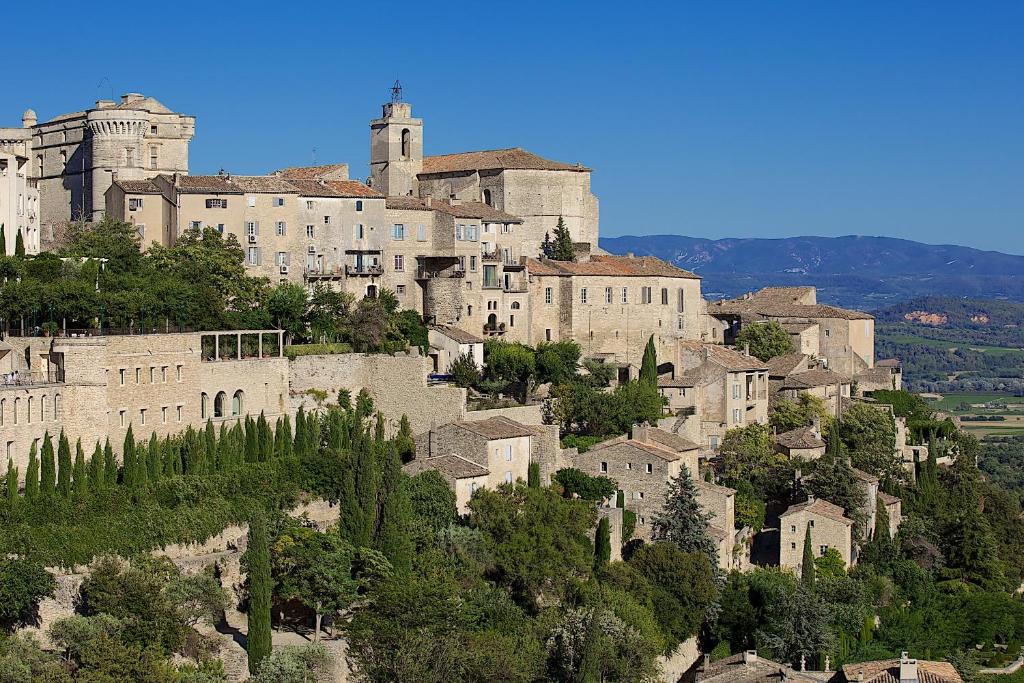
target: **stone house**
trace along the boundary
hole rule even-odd
[[[13,255],[16,247],[17,235],[21,234],[26,254],[38,253],[40,246],[39,217],[40,210],[38,180],[30,177],[29,156],[11,151],[0,140],[0,232],[4,237],[6,253],[0,253],[0,256]]]
[[[880,490],[877,494],[877,497],[885,507],[889,520],[889,529],[890,537],[894,538],[899,529],[902,520],[901,505],[901,499],[897,497]]]
[[[857,383],[859,393],[863,394],[879,390],[902,390],[902,367],[899,359],[884,359],[876,362],[875,367],[865,369],[855,375],[854,379]]]
[[[789,335],[794,348],[796,352],[813,358],[820,356],[820,326],[816,323],[810,322],[782,323],[782,327],[786,330]]]
[[[799,574],[801,570],[806,530],[810,528],[814,556],[819,557],[824,555],[827,548],[831,547],[837,550],[848,569],[855,561],[855,552],[852,535],[853,521],[846,517],[842,508],[827,501],[811,497],[804,503],[792,505],[780,516],[780,537],[779,566],[793,569]]]
[[[843,665],[830,680],[829,683],[963,683],[962,679],[953,665],[948,662],[919,660],[910,658],[907,652],[902,652],[900,659],[868,661]]]
[[[711,515],[709,531],[718,544],[718,563],[720,568],[725,571],[731,570],[734,566],[734,550],[736,546],[737,531],[735,527],[735,490],[730,488],[705,481],[697,478],[696,485],[699,502],[704,511]]]
[[[827,368],[848,377],[852,376],[874,366],[874,318],[865,313],[817,303],[815,287],[769,287],[754,293],[749,293],[740,298],[709,304],[708,314],[719,320],[725,327],[725,342],[730,343],[744,326],[766,320],[774,320],[784,325],[818,325],[818,348],[816,355],[826,363]],[[810,326],[799,334],[809,333]],[[810,349],[814,346],[810,344],[805,347]],[[801,352],[805,346],[801,341]]]
[[[682,680],[688,683],[822,683],[823,679],[814,672],[798,671],[785,664],[773,661],[760,656],[756,650],[750,650],[713,661],[706,654],[702,663],[697,664]]]
[[[433,428],[415,437],[416,449],[416,459],[430,459],[437,456],[453,454],[477,464],[487,470],[486,485],[492,488],[522,480],[527,482],[529,465],[533,454],[533,442],[536,436],[534,429],[505,417],[499,416],[479,421],[460,421]]]
[[[473,494],[478,488],[489,486],[490,472],[487,467],[453,453],[423,458],[417,458],[403,466],[403,470],[409,475],[413,476],[427,470],[435,470],[443,477],[455,494],[457,511],[460,515],[469,514],[468,504]]]
[[[837,415],[839,407],[839,400],[851,397],[852,382],[849,377],[824,369],[815,368],[792,374],[782,379],[778,386],[778,390],[774,398],[794,401],[798,399],[801,394],[806,393],[822,399],[830,415]]]
[[[866,540],[873,535],[877,516],[877,502],[880,494],[878,477],[862,471],[853,467],[853,471],[865,495],[865,499],[864,512],[866,516],[866,521],[863,535]]]
[[[429,355],[433,361],[433,368],[435,372],[445,374],[449,373],[453,362],[461,355],[467,355],[473,359],[478,369],[482,369],[484,365],[483,356],[483,339],[463,330],[458,328],[439,326],[431,326],[428,331],[428,337],[430,345]]]
[[[677,345],[678,361],[676,373],[681,373],[679,382],[665,380],[662,393],[683,390],[675,399],[675,405],[681,406],[675,415],[662,421],[666,426],[671,422],[671,430],[697,443],[707,452],[716,452],[727,430],[755,423],[766,424],[768,414],[768,366],[758,359],[723,346],[709,343],[680,341]],[[668,383],[678,383],[689,386],[669,387]]]
[[[791,459],[808,460],[815,460],[825,454],[827,444],[823,441],[819,425],[810,425],[778,434],[775,438],[776,450]]]

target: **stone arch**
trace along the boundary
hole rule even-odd
[[[62,418],[62,407],[61,400],[62,398],[60,393],[54,394],[53,403],[53,418],[56,420]]]
[[[214,398],[213,417],[218,418],[222,418],[226,416],[225,411],[225,405],[227,398],[225,391],[219,391]]]
[[[201,419],[208,419],[209,397],[207,393],[203,392],[202,391],[200,399],[200,413]]]
[[[13,404],[13,424],[17,425],[19,422],[20,397],[15,397]]]
[[[520,302],[516,301],[515,301],[511,303],[511,309],[514,310],[519,310],[521,307]]]
[[[411,132],[408,128],[402,130],[400,143],[401,145],[401,158],[408,159],[411,155]]]
[[[493,330],[497,328],[497,317],[495,313],[492,313],[488,315],[487,321],[487,325],[489,329]]]
[[[493,206],[492,199],[492,194],[490,189],[483,189],[483,202],[489,206]]]
[[[369,284],[366,289],[366,298],[377,298],[377,286],[373,284]]]
[[[46,411],[48,396],[44,394],[41,398],[40,409],[40,413],[41,421],[45,422],[47,418],[47,414]]]
[[[240,389],[235,391],[232,398],[231,409],[231,416],[238,416],[242,414],[244,407],[244,392]]]

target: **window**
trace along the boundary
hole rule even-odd
[[[156,369],[155,367],[150,367],[149,379],[149,383],[152,384],[156,383],[155,377]]]
[[[182,365],[178,365],[177,367],[176,365],[176,380],[177,382],[181,382],[183,378],[183,367]]]
[[[253,195],[247,195],[247,206],[250,207],[255,207],[256,205],[256,197]]]
[[[122,428],[126,426],[125,425],[126,411],[120,409],[119,413],[119,417],[120,425]]]
[[[151,125],[150,130],[150,134],[155,136],[158,132],[158,126],[156,125]]]
[[[275,265],[279,266],[283,266],[288,265],[288,252],[276,252],[275,257]]]
[[[146,414],[147,410],[143,408],[144,409],[140,409],[140,421],[141,425],[145,425],[146,423]]]
[[[218,223],[217,225],[217,229],[220,234],[223,234],[225,230],[225,224],[223,223]]]
[[[709,447],[713,450],[717,450],[719,446],[719,436],[710,436],[709,441]]]
[[[157,169],[159,164],[158,161],[158,145],[151,145],[149,149],[149,165],[150,169]]]
[[[241,414],[243,409],[243,401],[244,395],[241,390],[237,390],[232,397],[231,412],[232,416],[237,416]]]
[[[732,384],[732,399],[740,399],[740,390],[741,388],[739,384]]]
[[[190,228],[193,229],[197,230],[201,230],[202,226],[201,221],[191,221],[190,224]]]
[[[796,527],[795,525],[791,525],[790,528],[791,533],[796,533]]]
[[[612,304],[613,298],[613,287],[605,287],[605,304]]]
[[[358,212],[362,212],[363,210],[363,201],[361,200],[356,200],[355,205],[355,211]]]
[[[129,211],[136,211],[143,208],[144,202],[143,198],[129,198],[128,203]]]
[[[552,304],[553,300],[553,289],[550,287],[546,287],[544,290],[544,298],[545,304]]]
[[[162,366],[161,369],[161,383],[166,383],[167,381],[167,366]]]
[[[511,484],[513,480],[512,473],[511,471],[506,471],[505,476],[505,483],[510,484]]]
[[[250,221],[245,223],[246,233],[249,237],[254,237],[258,235],[258,223]]]
[[[399,272],[404,271],[404,256],[400,254],[396,254],[394,257],[394,270]]]
[[[819,554],[820,556],[824,556],[829,546],[825,545],[820,545],[819,548]]]
[[[600,472],[603,473],[607,473],[608,471],[608,466],[607,462],[601,462],[600,465]]]
[[[548,342],[552,341],[552,331],[550,328],[546,328],[545,331],[545,341],[549,341]]]
[[[742,411],[739,409],[733,409],[733,424],[738,424],[742,422]]]
[[[259,265],[260,260],[259,257],[259,247],[248,247],[247,260],[248,265],[252,266]]]
[[[587,288],[581,288],[580,293],[580,303],[582,304],[586,304],[587,302]]]
[[[206,199],[206,208],[212,208],[227,209],[227,200],[219,198]]]
[[[621,304],[628,304],[628,288],[624,286],[621,290]]]
[[[309,210],[313,210],[315,205],[314,206],[314,201],[310,200],[306,200],[306,209]]]
[[[510,314],[509,319],[509,328],[514,327],[515,317],[515,316]]]
[[[646,473],[650,475],[653,471],[653,467],[651,463],[647,463],[646,466]]]
[[[281,207],[285,205],[285,199],[282,197],[274,197],[272,202],[273,206],[277,207]]]
[[[509,444],[504,447],[504,458],[506,462],[511,462],[512,458],[512,445]]]
[[[795,542],[791,542],[791,550],[795,550],[796,548],[796,544]]]
[[[364,228],[363,224],[356,224],[354,227],[354,231],[355,239],[359,240],[364,239]]]
[[[511,224],[505,223],[504,222],[501,226],[501,231],[503,234],[507,234],[511,233]]]
[[[402,284],[398,284],[397,286],[396,284],[396,291],[398,295],[404,295],[406,291],[406,285]]]
[[[202,419],[207,419],[208,415],[208,396],[206,393],[202,393],[200,403],[200,415]]]
[[[825,331],[825,337],[830,337],[830,330],[826,328]]]
[[[683,330],[685,326],[685,318],[682,316],[678,316],[677,319],[677,329],[679,330]]]
[[[521,306],[520,302],[517,301],[513,301],[509,307],[513,310],[518,310],[522,307]]]
[[[423,224],[417,224],[417,241],[426,241],[426,226]]]
[[[162,407],[161,410],[161,419],[163,424],[167,424],[168,412],[168,408],[166,407]]]
[[[125,385],[126,377],[126,370],[124,369],[120,369],[119,372],[120,385],[123,386]]]
[[[225,410],[226,394],[222,391],[215,396],[214,403],[214,418],[220,418],[225,417]]]
[[[405,232],[404,225],[400,224],[394,224],[392,227],[392,240],[404,240]]]
[[[331,216],[326,214],[323,218],[323,222],[326,226],[331,224]]]
[[[489,189],[483,189],[483,202],[489,206],[493,206],[491,190]]]
[[[141,384],[141,368],[136,368],[135,371],[135,383],[136,385]]]
[[[669,292],[667,288],[661,288],[661,305],[669,305]]]
[[[627,462],[626,464],[626,468],[627,470],[631,470],[632,468],[632,464],[631,462]]]
[[[456,241],[462,241],[464,234],[464,225],[460,224],[456,224],[455,229]],[[396,237],[395,239],[400,239]]]
[[[176,421],[180,423],[181,421],[182,423],[183,415],[183,406],[179,405],[177,406],[176,407]]]
[[[315,229],[314,225],[306,225],[306,237],[309,238],[314,238],[315,230]]]
[[[652,287],[641,287],[641,304],[652,304]]]
[[[407,158],[410,156],[411,148],[411,134],[409,129],[403,129],[401,133],[400,142],[400,153],[403,158]]]
[[[677,295],[677,312],[684,312],[685,308],[684,303],[684,292],[683,288],[679,288]]]
[[[277,236],[286,236],[286,222],[282,221],[278,221],[275,225],[275,232]]]
[[[812,519],[810,520],[809,521],[809,526],[810,528],[814,528],[814,520]]]
[[[477,272],[477,256],[471,254],[470,259],[470,272]]]

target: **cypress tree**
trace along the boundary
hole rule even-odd
[[[252,675],[257,672],[261,663],[271,654],[272,646],[271,615],[272,581],[268,534],[266,520],[263,511],[257,508],[250,519],[246,560],[249,583],[248,630],[247,646],[249,670]]]
[[[550,235],[550,231],[545,231],[544,237],[541,244],[541,250],[540,257],[552,258],[554,247]]]
[[[100,492],[105,488],[102,450],[98,441],[97,441],[89,462],[89,468],[90,490],[94,492]]]
[[[244,453],[244,445],[245,441],[244,434],[241,422],[236,422],[230,431],[231,436],[230,441],[231,455],[233,466],[238,467],[245,462]]]
[[[540,467],[538,462],[530,462],[528,466],[528,488],[540,488]]]
[[[410,462],[415,456],[415,444],[410,423],[407,415],[403,414],[400,420],[398,430],[395,439],[397,451],[400,459],[403,464]]]
[[[135,470],[134,481],[136,487],[144,487],[148,480],[148,447],[144,444],[137,444],[134,451],[134,462]]]
[[[805,535],[801,569],[801,582],[808,590],[813,590],[815,585],[815,571],[814,556],[812,547],[811,528],[808,522]]]
[[[599,571],[610,562],[611,554],[610,525],[608,517],[602,517],[598,524],[595,537],[595,562],[594,567],[595,571]]]
[[[257,457],[260,462],[266,462],[272,459],[274,450],[273,437],[270,427],[262,410],[256,422],[257,428],[258,448]]]
[[[162,449],[162,476],[166,479],[174,477],[175,473],[174,459],[176,455],[175,445],[169,436],[165,438]]]
[[[62,429],[59,437],[57,459],[57,490],[60,495],[66,497],[70,496],[72,489],[72,469],[73,465],[70,446],[66,435]]]
[[[658,375],[657,368],[657,358],[653,335],[651,335],[646,345],[642,358],[639,380],[641,384],[656,391]]]
[[[246,462],[257,462],[259,459],[259,439],[256,424],[248,415],[245,421],[245,446],[244,450]]]
[[[386,556],[396,571],[402,575],[411,571],[412,551],[413,547],[410,532],[411,504],[402,481],[401,463],[397,451],[393,446],[384,450],[381,456],[380,477],[380,485],[378,491],[377,521],[374,537],[374,548]]]
[[[363,442],[357,451],[356,469],[354,482],[357,503],[362,513],[362,525],[353,544],[357,547],[369,547],[377,519],[377,496],[379,481],[379,471],[375,449],[372,444]]]
[[[18,496],[18,471],[13,463],[13,459],[9,457],[6,475],[6,487],[7,499],[10,504],[14,504]]]
[[[275,458],[280,458],[285,456],[283,417],[278,417],[275,424],[273,442],[273,452]]]
[[[294,441],[294,453],[300,457],[306,457],[308,445],[307,442],[308,433],[307,431],[305,413],[303,408],[300,404],[296,417],[296,423]]]
[[[131,487],[135,486],[137,472],[135,458],[135,443],[132,426],[130,423],[123,443],[122,470],[122,481],[126,486]]]
[[[208,419],[204,432],[204,447],[207,471],[210,473],[220,471],[220,467],[217,446],[216,432],[211,420]]]
[[[72,489],[76,497],[84,497],[89,491],[88,471],[84,454],[80,438],[76,442],[76,450],[72,478]]]
[[[363,533],[365,526],[364,520],[365,516],[356,492],[356,479],[359,459],[354,447],[345,456],[341,474],[342,478],[340,499],[339,520],[339,532],[343,540],[358,548],[366,545]]]
[[[147,477],[150,482],[157,482],[160,478],[162,474],[163,466],[160,442],[155,432],[153,432],[150,439],[147,450]]]
[[[48,497],[54,495],[56,488],[56,469],[54,453],[51,437],[47,431],[44,435],[43,445],[41,451],[41,473],[40,492],[43,497]]]
[[[25,249],[23,236],[20,229],[16,231],[15,253],[15,257],[20,258],[25,258]]]
[[[283,433],[282,440],[282,450],[280,454],[283,457],[291,457],[293,453],[293,437],[290,418],[287,414],[282,417],[282,429]]]
[[[25,492],[25,498],[29,500],[34,500],[38,498],[40,487],[40,483],[39,479],[40,473],[40,464],[37,455],[37,447],[34,440],[30,447],[29,460],[26,471]]]
[[[219,471],[226,471],[232,468],[233,464],[231,460],[230,445],[230,437],[226,426],[223,422],[220,427],[217,443],[217,460]]]
[[[105,441],[103,449],[104,478],[104,486],[111,488],[115,487],[118,483],[118,470],[116,458],[114,456],[110,442],[109,437]]]
[[[6,245],[6,239],[5,235],[4,224],[0,223],[0,256],[7,256]]]

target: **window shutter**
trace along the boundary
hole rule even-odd
[[[256,265],[261,265],[261,251],[259,247],[257,247],[256,250]]]
[[[228,204],[228,200],[227,199],[223,199],[221,203],[222,208],[227,209]]]
[[[205,205],[207,209],[211,208],[212,204],[212,200],[210,199],[206,199],[205,201]]]

